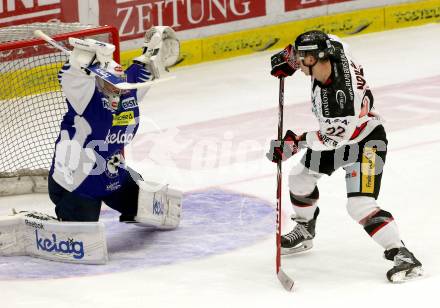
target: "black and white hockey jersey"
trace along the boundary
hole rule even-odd
[[[362,66],[355,62],[351,56],[348,46],[337,37],[333,35],[329,35],[330,39],[335,51],[331,59],[332,71],[329,80],[324,85],[312,77],[312,110],[319,122],[319,130],[306,133],[306,146],[317,151],[328,150],[332,150],[347,144],[353,144],[358,142],[367,136],[374,128],[383,122],[373,110],[374,100],[372,93],[366,81]]]

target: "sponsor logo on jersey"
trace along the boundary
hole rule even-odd
[[[322,108],[322,110],[323,116],[328,117],[330,116],[329,104],[329,100],[327,92],[327,89],[323,89],[325,88],[321,89]]]
[[[350,97],[350,101],[352,101],[354,98],[354,92],[352,86],[352,81],[351,76],[348,59],[347,58],[345,55],[346,54],[342,52],[341,55],[341,62],[343,70],[345,85],[348,91]]]
[[[112,126],[124,126],[135,125],[136,123],[134,113],[133,111],[124,111],[126,112],[122,112],[119,114],[113,114],[113,119]]]
[[[348,178],[353,178],[357,177],[357,173],[356,170],[351,171],[353,172],[347,173],[345,177]]]
[[[336,93],[336,100],[338,103],[340,108],[343,109],[346,103],[346,96],[344,92],[345,91],[339,90]]]
[[[106,186],[106,191],[115,191],[121,188],[121,185],[118,181],[107,185]]]
[[[36,243],[37,249],[51,253],[63,254],[72,255],[74,259],[82,259],[84,256],[84,246],[82,241],[76,241],[72,238],[68,238],[67,240],[63,240],[58,242],[56,234],[52,233],[51,238],[47,238],[39,237],[38,229],[35,230],[36,239]]]
[[[375,179],[376,157],[376,148],[365,147],[363,151],[361,173],[362,171],[362,193],[374,193]]]
[[[116,132],[118,133],[112,133],[111,135],[110,130],[109,130],[107,135],[105,141],[107,144],[127,144],[131,142],[134,137],[134,134],[132,133],[125,133],[121,131]]]
[[[118,150],[111,156],[107,159],[106,168],[106,175],[110,178],[114,178],[118,176],[119,174],[119,167],[124,165],[125,161],[124,157],[121,151]]]
[[[136,108],[138,107],[138,103],[136,99],[132,97],[130,97],[125,99],[121,102],[123,109],[131,109]]]
[[[118,108],[118,102],[113,101],[112,104],[110,104],[107,98],[103,97],[101,98],[103,105],[104,108],[113,112],[117,110]]]

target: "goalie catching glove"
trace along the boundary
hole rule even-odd
[[[266,156],[269,160],[275,163],[286,160],[295,154],[300,150],[299,142],[305,141],[305,134],[299,135],[299,136],[290,130],[288,130],[282,140],[272,140],[270,144],[270,149]]]
[[[180,51],[180,43],[175,32],[171,27],[165,26],[156,26],[151,28],[146,32],[144,44],[142,51],[142,55],[133,59],[134,62],[145,66],[152,72],[154,79],[158,79],[168,68],[176,63],[179,57]]]
[[[271,71],[271,75],[276,76],[274,77],[282,78],[290,76],[294,74],[296,70],[298,70],[299,66],[296,62],[295,56],[295,52],[293,46],[289,44],[286,48],[279,52],[275,54],[271,57],[271,64],[272,68]]]

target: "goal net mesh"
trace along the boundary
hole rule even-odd
[[[36,39],[33,33],[37,28],[61,43],[65,48],[72,49],[68,44],[68,37],[90,38],[114,44],[118,43],[118,39],[108,28],[77,24],[49,23],[35,23],[31,24],[10,27],[0,28],[0,178],[14,177],[29,175],[47,175],[51,163],[54,150],[54,144],[59,133],[59,126],[63,116],[67,109],[64,96],[59,85],[57,75],[64,62],[67,60],[67,56],[43,41]]]

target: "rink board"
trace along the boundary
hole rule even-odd
[[[343,37],[406,27],[416,26],[440,21],[440,0],[432,0],[430,1],[421,1],[414,3],[404,4],[354,11],[299,20],[247,30],[183,41],[181,45],[181,57],[176,67],[190,65],[208,61],[216,60],[251,54],[255,52],[271,49],[280,49],[291,43],[296,36],[308,30],[317,29]],[[123,51],[121,57],[122,64],[127,65],[132,58],[140,54],[139,50]]]

